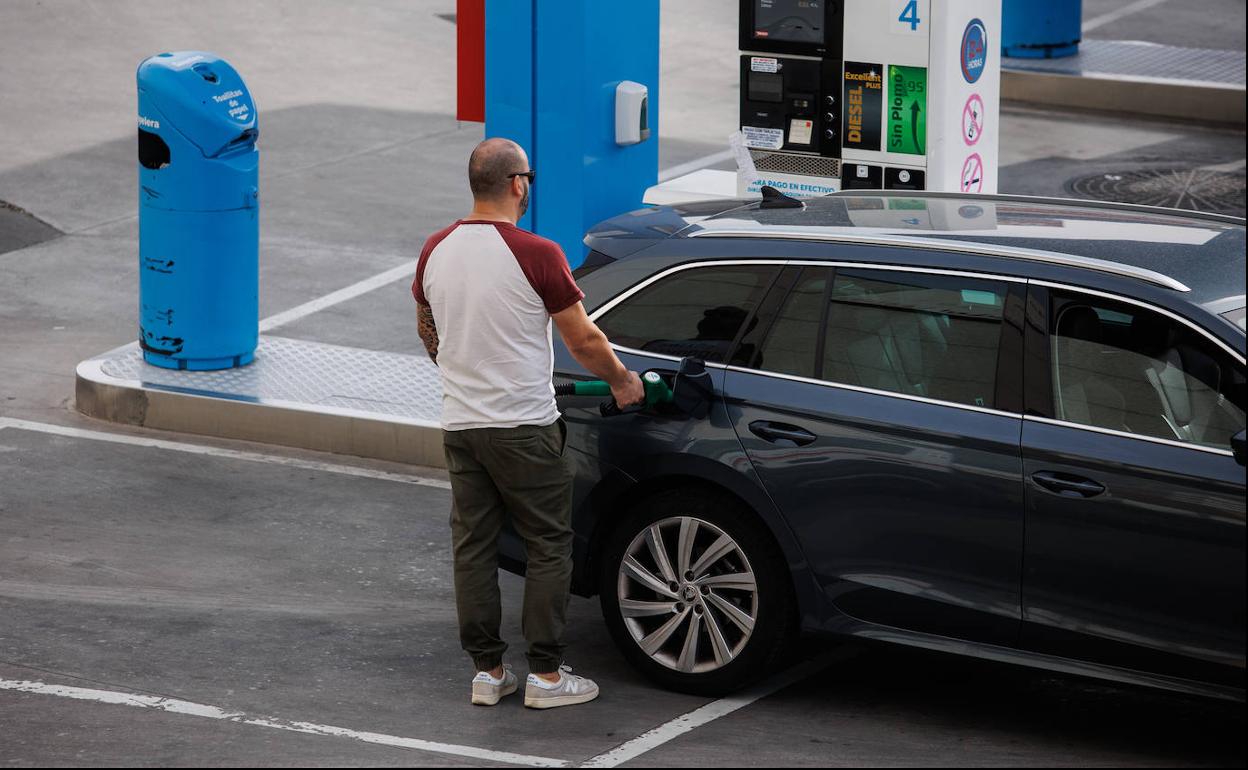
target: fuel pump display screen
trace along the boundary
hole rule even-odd
[[[826,0],[754,0],[754,20],[753,39],[786,42],[823,44],[825,39],[824,28],[825,24],[824,7]]]
[[[783,76],[777,73],[752,72],[748,75],[748,98],[753,101],[770,102],[778,103],[783,101]]]

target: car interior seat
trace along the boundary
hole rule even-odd
[[[1105,354],[1109,351],[1103,341],[1102,322],[1094,310],[1086,305],[1065,308],[1059,315],[1056,334],[1053,340],[1054,368],[1054,386],[1058,419],[1115,430],[1131,431],[1126,417],[1127,401],[1123,393],[1106,373],[1116,359]]]
[[[1217,420],[1222,372],[1216,361],[1190,342],[1175,324],[1151,314],[1138,314],[1131,323],[1131,343],[1142,358],[1143,374],[1156,395],[1166,424],[1178,439],[1200,443],[1229,441],[1229,436],[1210,436]]]

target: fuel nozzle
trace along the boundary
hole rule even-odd
[[[699,417],[704,415],[706,406],[711,403],[714,392],[710,376],[703,361],[695,358],[684,358],[675,373],[667,372],[672,381],[671,386],[660,371],[647,371],[641,377],[645,396],[641,404],[622,410],[613,399],[600,404],[600,412],[604,417],[655,409],[664,414]],[[559,384],[555,386],[555,396],[598,396],[611,398],[612,394],[610,386],[604,381],[595,380]]]
[[[648,409],[665,404],[671,403],[674,394],[658,372],[648,371],[641,376],[645,397],[639,407]],[[610,387],[605,381],[593,380],[556,385],[555,396],[597,396],[612,397],[612,392]],[[604,417],[622,414],[625,412],[613,399],[600,405],[600,412]]]

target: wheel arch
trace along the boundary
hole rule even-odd
[[[817,617],[823,614],[819,600],[820,593],[804,551],[770,498],[759,484],[750,466],[747,472],[696,455],[650,455],[630,470],[629,474],[618,473],[605,476],[595,487],[583,505],[588,533],[585,556],[574,578],[574,588],[579,595],[591,596],[597,593],[596,578],[602,551],[612,531],[612,522],[620,520],[624,512],[654,496],[673,489],[700,489],[709,494],[721,495],[738,504],[759,520],[770,534],[788,568],[790,583],[803,627],[818,627]]]

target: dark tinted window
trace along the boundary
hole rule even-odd
[[[847,270],[837,270],[831,296],[821,376],[824,380],[897,393],[984,407],[994,407],[995,377],[1006,284],[994,281],[893,271]]]
[[[1093,297],[1059,293],[1054,295],[1050,337],[1055,416],[1060,419],[1091,426],[1227,449],[1231,436],[1245,428],[1245,368],[1192,328],[1147,309]]]
[[[737,358],[747,362],[750,368],[810,378],[816,377],[817,348],[823,315],[827,284],[832,272],[828,269],[807,267],[802,270],[800,276],[777,313],[764,343],[758,346],[754,337],[762,335],[757,329],[744,337]]]
[[[733,342],[747,319],[754,325],[753,313],[776,273],[776,268],[768,266],[724,266],[698,268],[682,271],[663,279],[640,291],[600,318],[597,323],[612,343],[637,350],[679,357],[694,356],[709,362],[724,363]]]

